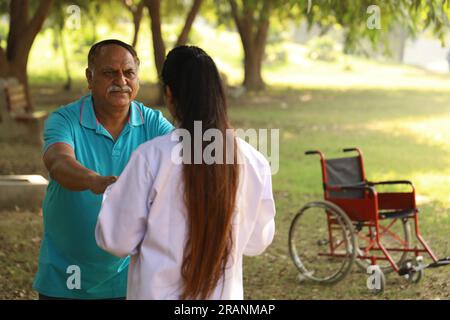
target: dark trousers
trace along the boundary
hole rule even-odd
[[[52,297],[44,295],[39,293],[39,300],[83,300],[81,299],[72,299],[68,298]],[[124,297],[119,297],[119,298],[101,299],[97,299],[100,300],[126,300],[126,298]]]

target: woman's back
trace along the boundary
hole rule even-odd
[[[228,118],[226,97],[218,69],[213,60],[204,50],[193,46],[179,46],[169,52],[164,63],[161,75],[167,107],[178,129],[171,134],[151,141],[138,148],[104,202],[99,218],[96,233],[98,245],[117,256],[132,255],[129,273],[128,298],[139,299],[207,299],[243,299],[242,276],[242,254],[254,255],[261,253],[272,240],[274,232],[274,217],[275,211],[271,189],[271,178],[269,165],[262,155],[243,141],[237,139]]]
[[[172,133],[145,143],[136,150],[128,166],[115,184],[107,191],[99,219],[99,223],[96,234],[99,245],[111,253],[123,256],[132,253],[128,283],[128,299],[179,299],[182,292],[183,282],[181,271],[186,244],[188,225],[186,207],[184,200],[183,165],[173,160],[175,147],[180,142],[172,141]],[[239,181],[232,223],[232,247],[224,273],[209,298],[214,299],[243,299],[242,266],[242,255],[259,255],[272,241],[275,228],[274,221],[275,209],[272,192],[270,167],[267,161],[257,150],[241,139],[237,139],[239,171]]]

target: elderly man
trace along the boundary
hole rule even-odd
[[[108,185],[114,182],[126,165],[133,151],[142,143],[155,137],[169,133],[174,128],[162,115],[160,111],[153,110],[134,100],[139,88],[138,74],[139,60],[135,51],[132,47],[118,40],[106,40],[95,44],[89,51],[86,75],[91,93],[74,102],[60,108],[51,115],[45,123],[43,160],[51,178],[43,205],[44,227],[44,234],[41,246],[38,271],[33,286],[41,299],[65,298],[72,299],[114,299],[126,297],[128,260],[114,257],[97,247],[95,239],[95,227],[102,200],[102,194]]]

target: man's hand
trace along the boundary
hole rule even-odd
[[[117,180],[117,176],[101,176],[96,172],[85,167],[76,160],[74,151],[72,147],[64,143],[56,143],[48,148],[43,157],[44,162],[49,172],[50,176],[62,186],[72,191],[80,191],[89,190],[96,194],[100,194],[104,192],[108,186]]]
[[[116,176],[106,176],[94,175],[90,178],[89,185],[89,190],[90,190],[95,194],[103,194],[107,187],[115,182],[116,182],[117,178]]]

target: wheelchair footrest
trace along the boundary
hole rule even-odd
[[[427,268],[435,268],[444,266],[449,265],[450,265],[450,257],[445,257],[447,258],[440,259],[436,262],[432,263],[427,266]]]

